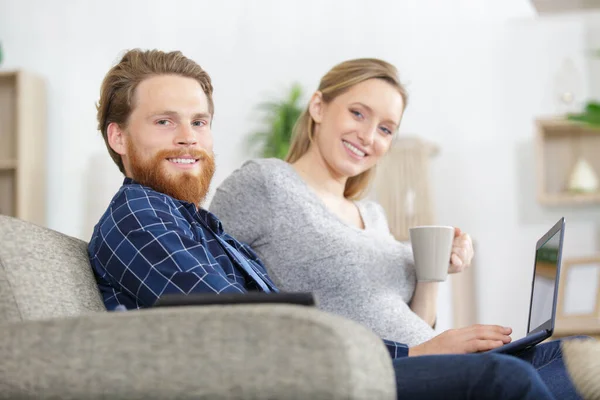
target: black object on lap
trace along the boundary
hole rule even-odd
[[[283,292],[277,293],[250,292],[246,293],[225,294],[203,293],[196,293],[187,295],[183,294],[166,294],[160,297],[153,307],[197,306],[208,305],[225,305],[248,304],[291,304],[307,306],[316,306],[316,301],[313,293],[303,292]]]

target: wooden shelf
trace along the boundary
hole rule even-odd
[[[42,78],[26,71],[16,70],[2,70],[0,74],[0,214],[8,215],[43,226],[46,224],[45,206],[46,186],[46,167],[45,163],[46,143],[46,99],[45,84]]]
[[[600,192],[587,194],[583,193],[569,193],[567,189],[569,178],[578,160],[582,158],[588,162],[599,178],[600,174],[600,129],[594,128],[582,123],[570,121],[559,117],[552,118],[541,118],[536,121],[537,132],[536,136],[537,188],[537,199],[540,204],[551,206],[580,206],[596,204],[600,204]]]
[[[560,337],[575,335],[600,335],[600,318],[590,317],[583,318],[573,318],[557,319],[553,336]]]
[[[7,77],[12,79],[13,78],[18,74],[18,71],[14,70],[0,70],[0,78],[2,78]]]
[[[600,9],[600,0],[531,0],[531,2],[539,14],[549,14],[569,12],[577,12],[598,9]]]
[[[12,170],[16,169],[17,165],[17,161],[15,160],[0,160],[0,170]]]
[[[549,137],[571,137],[575,135],[581,135],[585,136],[596,137],[600,135],[600,128],[596,127],[580,122],[568,120],[561,117],[557,117],[541,118],[537,120],[538,127],[544,129],[544,134]]]
[[[539,198],[540,203],[547,205],[553,206],[570,205],[583,205],[600,204],[600,193],[586,194],[576,194],[565,193],[561,194],[542,194]]]

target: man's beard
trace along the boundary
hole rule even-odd
[[[136,182],[177,199],[189,202],[197,206],[201,205],[207,195],[215,169],[214,156],[203,150],[197,149],[165,150],[159,152],[149,160],[143,160],[131,142],[127,140],[127,153],[129,158],[132,177]],[[178,158],[183,156],[193,157],[201,163],[199,172],[190,172],[183,170],[177,174],[169,172],[165,164],[168,158]]]

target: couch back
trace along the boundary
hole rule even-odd
[[[105,311],[103,303],[92,272],[87,253],[87,243],[72,237],[11,217],[0,215],[0,322],[30,320],[79,315],[83,313]]]

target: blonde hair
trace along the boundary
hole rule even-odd
[[[335,66],[323,76],[317,90],[321,92],[324,103],[329,103],[355,85],[370,79],[381,79],[387,82],[397,89],[402,97],[404,108],[407,106],[408,96],[406,89],[399,80],[397,69],[392,65],[382,60],[370,58],[363,58],[345,61]],[[290,163],[294,163],[306,153],[313,142],[315,124],[307,107],[302,113],[294,126],[289,150],[285,160]],[[364,172],[347,180],[344,192],[345,197],[351,199],[358,199],[363,196],[374,175],[374,167]]]
[[[153,76],[162,75],[175,75],[195,79],[201,86],[208,99],[210,115],[214,115],[214,108],[212,96],[213,88],[210,77],[197,63],[187,58],[180,51],[175,51],[166,53],[158,50],[151,50],[143,51],[139,49],[132,49],[125,53],[119,63],[110,69],[102,82],[99,101],[97,105],[97,112],[98,128],[101,132],[110,155],[123,174],[125,174],[124,166],[120,155],[111,148],[108,141],[108,127],[110,123],[116,123],[122,128],[126,127],[128,119],[132,112],[135,90],[142,81]]]

